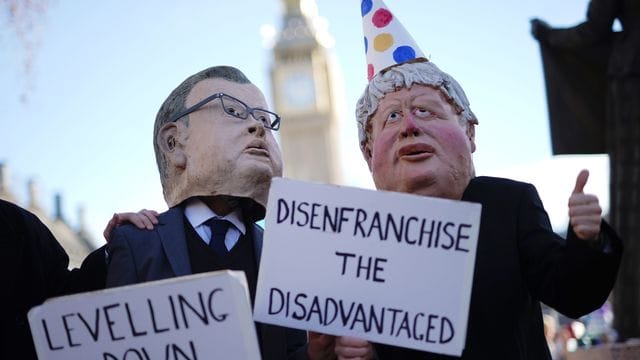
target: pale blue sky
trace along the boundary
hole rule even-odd
[[[281,5],[279,0],[229,1],[70,1],[58,0],[51,3],[38,32],[41,43],[35,54],[32,72],[26,75],[22,68],[25,52],[6,20],[5,4],[0,15],[0,121],[4,136],[0,146],[0,161],[9,166],[12,188],[21,201],[26,203],[25,182],[31,177],[38,181],[42,205],[51,211],[54,192],[64,195],[64,211],[72,223],[76,223],[76,208],[85,205],[90,229],[101,242],[101,230],[114,211],[133,211],[144,207],[165,210],[152,147],[152,132],[155,113],[169,92],[186,77],[211,65],[230,64],[242,69],[271,101],[269,78],[271,55],[259,32],[265,23],[280,28]],[[607,201],[606,158],[551,160],[545,93],[538,46],[529,33],[529,19],[539,16],[554,25],[572,25],[584,19],[588,0],[493,0],[423,1],[389,0],[385,1],[433,62],[460,81],[480,122],[477,132],[476,170],[479,175],[509,176],[533,182],[539,187],[554,224],[563,224],[567,199],[579,167],[589,166],[594,176],[587,188]],[[335,44],[333,51],[342,68],[347,106],[343,119],[344,137],[340,145],[349,164],[346,185],[371,186],[364,163],[359,157],[353,117],[355,102],[367,81],[358,1],[318,0],[318,14],[327,19]],[[26,91],[27,102],[20,102],[20,94]]]

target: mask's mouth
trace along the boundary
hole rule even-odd
[[[414,144],[406,145],[400,148],[398,152],[399,157],[406,157],[410,158],[417,157],[427,157],[432,155],[435,153],[435,149],[431,145],[420,143]]]

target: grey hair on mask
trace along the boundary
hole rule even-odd
[[[409,88],[414,84],[430,86],[440,90],[454,107],[460,118],[461,125],[468,124],[478,124],[478,120],[469,107],[469,102],[462,88],[454,78],[442,71],[431,61],[407,63],[393,67],[384,72],[379,73],[372,79],[359,99],[356,106],[356,117],[361,150],[364,149],[368,141],[367,127],[371,118],[376,111],[380,101],[385,95],[401,88]]]

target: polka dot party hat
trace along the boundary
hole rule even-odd
[[[378,73],[386,68],[420,58],[426,61],[426,58],[414,40],[397,18],[387,7],[382,0],[361,0],[361,11],[363,23],[364,39],[365,50],[367,62],[367,73],[369,81]]]

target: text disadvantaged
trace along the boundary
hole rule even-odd
[[[52,299],[29,311],[29,320],[39,359],[92,359],[109,360],[132,359],[207,359],[219,354],[226,359],[254,359],[260,357],[250,309],[244,274],[240,272],[221,271],[135,285]]]
[[[337,335],[358,336],[372,341],[450,355],[461,355],[464,346],[481,210],[479,204],[394,193],[316,184],[284,179],[274,179],[270,191],[254,317],[258,321]]]

